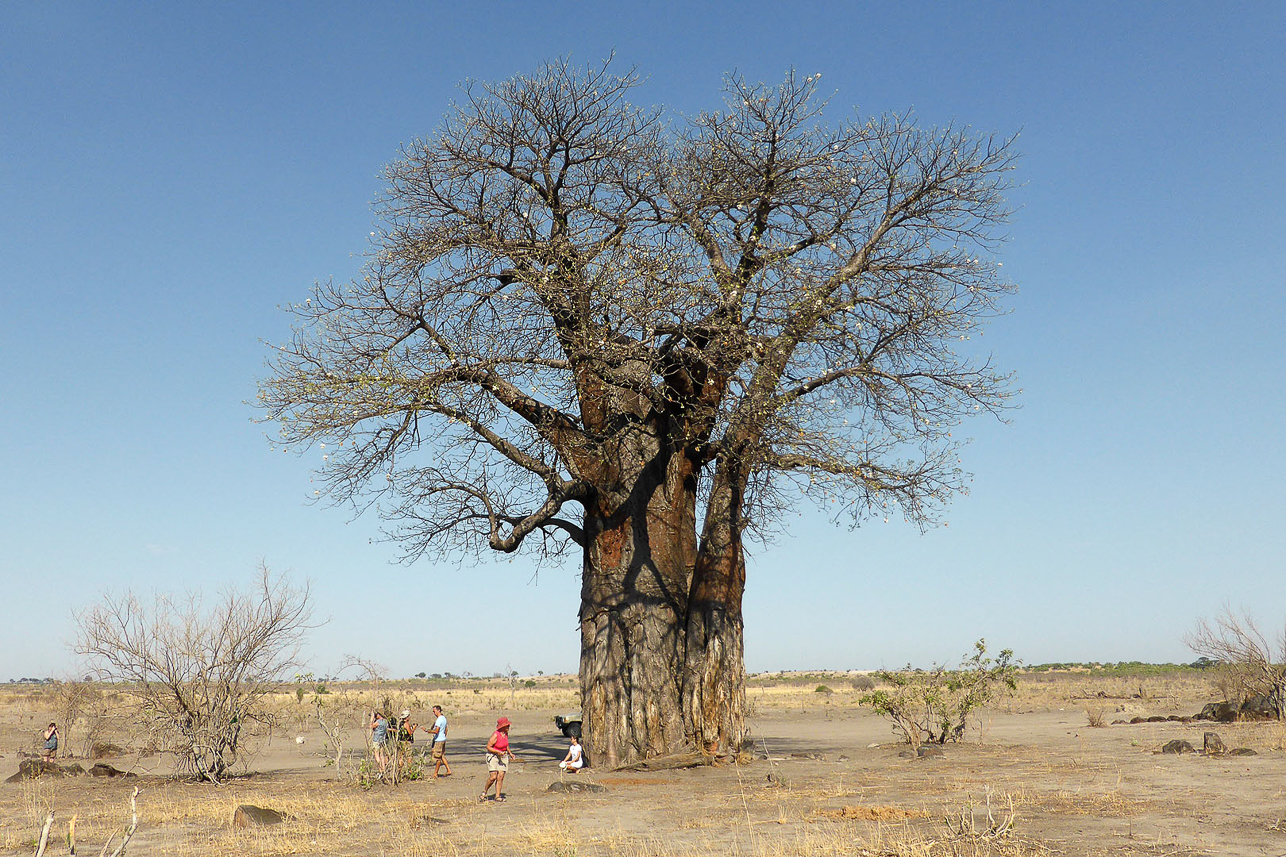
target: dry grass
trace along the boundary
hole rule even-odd
[[[1154,713],[1190,713],[1211,695],[1200,676],[1125,678],[1043,673],[1021,679],[1018,693],[999,707],[1013,711],[1070,712],[1037,722],[1065,721],[1051,743],[979,741],[977,728],[942,761],[901,760],[887,748],[864,749],[869,738],[845,746],[853,762],[799,758],[719,771],[601,777],[609,795],[556,799],[520,785],[505,808],[477,804],[419,784],[365,791],[303,768],[316,762],[311,736],[292,771],[236,780],[218,789],[144,777],[137,853],[188,855],[410,855],[414,857],[491,857],[529,854],[562,857],[782,857],[793,854],[838,857],[1029,857],[1050,853],[1137,855],[1196,853],[1176,846],[1129,840],[1107,849],[1101,842],[1050,845],[1039,838],[1053,826],[1072,824],[1105,832],[1103,820],[1164,826],[1167,819],[1210,813],[1208,793],[1177,779],[1161,795],[1152,786],[1159,762],[1134,760],[1149,748],[1130,746],[1130,737],[1148,745],[1172,725],[1079,730],[1079,711],[1100,711],[1109,722],[1123,706]],[[498,710],[549,713],[578,708],[572,677],[547,677],[533,689],[490,679],[430,687],[425,683],[332,684],[324,702],[354,736],[360,734],[365,712],[374,705],[412,708],[421,716],[434,703],[444,704],[453,723],[477,729]],[[57,809],[55,836],[64,836],[70,814],[75,813],[81,853],[93,853],[128,820],[128,785],[82,779],[72,782],[38,780],[0,789],[0,854],[30,854],[45,814]],[[747,695],[760,714],[776,712],[788,723],[807,723],[828,741],[836,735],[875,731],[849,675],[840,674],[752,679]],[[34,748],[40,729],[53,715],[51,695],[44,689],[0,689],[0,721],[7,731],[5,751]],[[1265,754],[1286,750],[1286,723],[1239,724],[1223,736],[1230,746],[1250,746]],[[282,733],[317,735],[312,698],[298,699],[291,686],[273,699]],[[235,807],[245,802],[288,812],[292,820],[278,827],[234,831],[230,822]],[[1012,826],[988,822],[988,796],[1003,795]],[[1167,765],[1170,772],[1220,770],[1186,758]],[[128,734],[111,737],[128,746]],[[993,710],[997,722],[1014,723]],[[834,692],[814,692],[823,683]]]
[[[702,827],[680,825],[676,831],[699,830],[700,843],[679,841],[659,830],[655,836],[586,832],[569,804],[513,826],[497,821],[490,808],[464,801],[419,802],[385,792],[362,793],[335,785],[313,784],[305,791],[284,783],[261,787],[237,782],[214,792],[208,787],[168,783],[147,787],[138,803],[142,824],[133,846],[141,852],[184,856],[234,854],[267,857],[296,854],[397,854],[409,857],[473,857],[501,853],[563,857],[603,855],[626,857],[782,857],[796,854],[875,857],[937,857],[941,855],[1028,855],[1044,853],[1033,845],[1006,838],[954,834],[939,825],[913,825],[906,822],[929,819],[928,811],[890,806],[850,806],[813,813],[824,828],[794,824],[790,819],[738,821],[734,812]],[[78,840],[85,854],[98,848],[124,821],[124,805],[100,799],[62,810],[63,817],[73,810],[78,814]],[[49,791],[36,780],[23,797],[30,808],[16,824],[5,823],[2,850],[13,851],[29,847],[51,802]],[[272,806],[292,816],[281,826],[236,830],[229,825],[234,808],[242,803]],[[781,829],[765,832],[764,823]]]

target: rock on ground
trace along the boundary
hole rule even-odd
[[[272,809],[250,805],[241,805],[234,811],[232,822],[233,828],[244,828],[248,827],[280,824],[288,818],[285,814]]]
[[[606,787],[593,782],[576,780],[578,781],[559,781],[551,783],[545,791],[555,793],[575,793],[579,792],[600,793],[604,793],[608,791]]]

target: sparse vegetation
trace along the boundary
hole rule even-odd
[[[1185,638],[1186,645],[1205,662],[1217,664],[1218,683],[1227,700],[1239,704],[1254,697],[1264,697],[1279,721],[1286,716],[1286,630],[1282,631],[1272,643],[1259,628],[1255,619],[1249,612],[1235,613],[1226,606],[1214,619],[1213,624],[1205,619],[1200,620],[1196,629]]]
[[[255,589],[250,594],[229,589],[209,611],[196,594],[181,600],[160,593],[149,606],[132,594],[108,598],[80,615],[77,651],[88,659],[100,678],[119,683],[120,690],[132,703],[134,740],[175,754],[180,773],[215,783],[223,779],[234,765],[245,739],[271,725],[270,699],[277,690],[279,679],[297,665],[298,646],[311,621],[310,590],[291,586],[284,576],[274,577],[263,567]]]
[[[964,733],[970,713],[989,702],[999,690],[1016,690],[1018,665],[1011,650],[1003,650],[996,659],[987,658],[985,640],[978,640],[973,655],[965,657],[956,670],[938,666],[926,671],[911,668],[898,672],[881,672],[877,675],[891,687],[874,691],[862,697],[862,702],[892,720],[895,731],[915,748],[925,741],[939,744],[960,739]]]

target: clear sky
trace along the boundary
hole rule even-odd
[[[1286,4],[1082,3],[635,3],[3,3],[0,7],[0,590],[0,678],[75,674],[73,613],[109,590],[178,590],[250,583],[258,562],[311,579],[324,626],[311,635],[312,667],[325,674],[351,653],[384,663],[392,673],[576,670],[578,563],[534,575],[522,561],[398,566],[375,520],[307,503],[315,457],[273,452],[251,405],[270,342],[285,338],[290,318],[277,307],[303,298],[314,279],[351,277],[362,261],[381,169],[407,140],[433,131],[461,79],[505,79],[562,54],[587,64],[610,53],[648,77],[633,99],[689,113],[718,106],[723,73],[776,83],[789,68],[823,73],[832,114],[913,109],[925,125],[955,120],[983,131],[1022,132],[1010,240],[999,258],[1022,290],[985,336],[1000,365],[1018,371],[1022,406],[1008,423],[972,421],[964,462],[977,478],[934,532],[878,521],[849,532],[808,508],[789,521],[789,534],[752,553],[745,605],[748,669],[871,668],[956,659],[980,636],[1029,660],[1191,660],[1181,635],[1225,603],[1249,607],[1274,630],[1286,616],[1282,427],[1286,422],[1286,61]],[[482,598],[507,604],[499,622]]]

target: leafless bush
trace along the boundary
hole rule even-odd
[[[1256,696],[1267,697],[1280,721],[1286,714],[1286,628],[1278,635],[1274,646],[1259,628],[1253,616],[1245,610],[1235,613],[1227,606],[1215,617],[1213,625],[1203,618],[1199,621],[1196,630],[1185,636],[1185,643],[1197,655],[1211,659],[1219,664],[1221,686],[1227,700],[1239,703]]]
[[[101,679],[117,682],[139,711],[135,737],[177,757],[179,772],[215,782],[226,776],[245,740],[271,724],[267,704],[279,678],[296,666],[301,637],[312,626],[310,589],[291,586],[284,576],[273,576],[263,567],[254,591],[246,593],[228,589],[208,611],[197,594],[182,600],[159,594],[149,606],[130,593],[120,597],[109,597],[80,615],[77,651],[88,658]]]
[[[1101,728],[1107,725],[1105,718],[1105,709],[1101,706],[1097,707],[1086,709],[1087,722],[1090,727],[1097,728]]]
[[[61,756],[69,758],[72,754],[72,737],[83,715],[92,722],[92,714],[102,693],[89,682],[73,680],[57,682],[54,689],[54,699],[56,711],[56,720],[60,724],[61,740],[60,744]],[[87,742],[83,745],[88,748]]]

